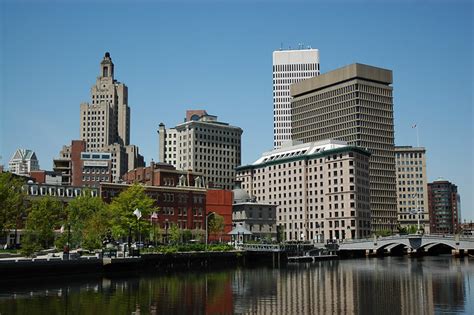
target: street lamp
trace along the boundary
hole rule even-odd
[[[208,238],[208,219],[210,216],[215,214],[215,212],[212,212],[212,211],[208,213],[205,218],[205,248],[207,252]]]
[[[154,230],[153,232],[154,238],[155,248],[157,244],[156,239],[156,223],[153,221],[158,218],[158,214],[155,212],[153,212],[151,216],[151,218]]]
[[[137,218],[137,223],[138,225],[139,247],[141,242],[140,225],[140,219],[142,216],[141,212],[137,207],[133,213]]]

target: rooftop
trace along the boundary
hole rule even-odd
[[[296,97],[343,82],[353,79],[362,79],[387,85],[393,83],[392,72],[391,70],[376,67],[363,64],[356,63],[319,75],[319,76],[307,79],[294,84],[290,86],[291,96]]]

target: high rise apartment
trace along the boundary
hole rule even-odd
[[[293,139],[305,142],[313,142],[328,139],[346,140],[349,144],[368,149],[371,153],[370,162],[370,191],[372,218],[372,227],[374,231],[382,230],[395,231],[397,222],[396,185],[394,146],[394,132],[392,86],[392,71],[361,64],[353,64],[295,84],[291,86],[292,106],[292,129]]]
[[[254,163],[237,168],[237,180],[242,182],[242,188],[260,203],[277,204],[277,225],[283,226],[286,240],[312,240],[362,238],[370,236],[369,159],[370,153],[362,148],[352,146],[348,146],[346,142],[333,140],[326,140],[313,143],[297,144],[290,146],[288,142],[281,148],[265,153]]]
[[[291,103],[290,86],[292,84],[308,78],[320,75],[319,54],[319,49],[300,49],[298,50],[281,50],[273,52],[273,88],[274,136],[273,142],[275,149],[281,147],[283,141],[291,141],[291,116],[290,107]]]
[[[395,151],[397,186],[397,198],[398,222],[401,227],[416,226],[420,225],[420,227],[425,233],[429,233],[429,229],[430,223],[429,218],[428,195],[428,188],[426,168],[425,148],[421,147],[403,146],[395,146]]]
[[[224,189],[232,189],[235,178],[235,168],[241,164],[241,139],[242,129],[217,120],[217,116],[209,115],[205,110],[187,110],[184,122],[173,128],[166,129],[163,123],[160,124],[158,132],[159,136],[159,161],[171,164],[180,170],[190,170],[203,173],[205,178],[205,185],[209,187],[216,187]]]
[[[430,220],[430,232],[433,233],[452,234],[457,233],[461,222],[460,197],[457,190],[457,186],[446,180],[440,178],[432,183],[428,183],[428,193]]]

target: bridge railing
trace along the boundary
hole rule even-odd
[[[241,244],[240,247],[242,250],[251,251],[269,251],[276,252],[284,250],[284,246],[282,246],[278,244]]]

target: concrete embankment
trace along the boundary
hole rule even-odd
[[[0,271],[3,279],[12,278],[20,278],[40,276],[53,276],[83,274],[92,274],[114,272],[138,272],[146,270],[158,269],[162,271],[175,270],[200,269],[204,269],[215,266],[227,266],[246,265],[263,261],[272,262],[272,255],[256,255],[241,251],[231,251],[229,252],[192,252],[161,254],[145,254],[138,257],[112,258],[83,257],[71,260],[63,260],[59,258],[0,260]]]

